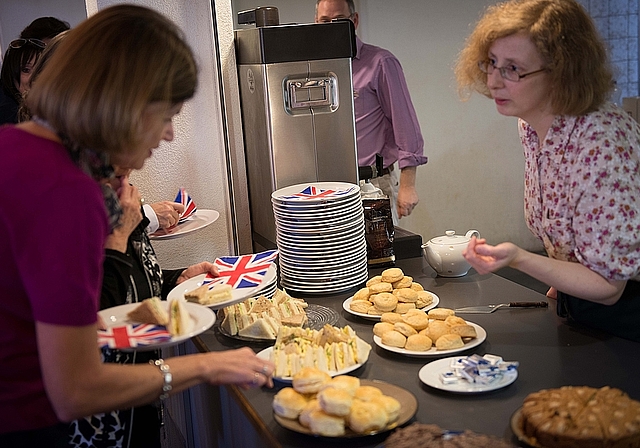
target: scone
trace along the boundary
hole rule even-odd
[[[344,417],[344,416],[348,415],[353,401],[353,395],[347,391],[343,389],[339,389],[332,387],[327,387],[318,392],[317,397],[321,409],[328,414]]]
[[[382,276],[380,275],[370,278],[366,283],[366,286],[369,287],[374,284],[379,283],[382,281]]]
[[[321,388],[324,383],[328,382],[331,378],[329,374],[314,367],[304,367],[292,377],[292,386],[297,392],[306,394],[317,393]]]
[[[453,334],[445,334],[439,338],[435,341],[435,345],[437,350],[447,350],[460,348],[464,346],[464,343],[459,335]]]
[[[374,397],[370,402],[381,405],[385,411],[387,415],[387,423],[391,423],[395,421],[399,416],[401,408],[401,404],[398,400],[393,397],[387,395],[383,395],[378,397]]]
[[[348,415],[348,423],[350,428],[355,432],[361,434],[365,434],[383,429],[386,425],[388,420],[387,414],[382,404],[371,401],[367,402],[362,402],[354,403]]]
[[[415,303],[418,299],[418,292],[410,288],[401,288],[393,290],[393,294],[397,297],[399,302],[408,303]]]
[[[314,434],[330,437],[335,437],[345,435],[345,420],[341,417],[330,415],[321,410],[314,410],[308,414],[307,419],[309,423],[309,430]]]
[[[382,338],[383,334],[389,331],[393,331],[394,329],[394,324],[389,322],[377,322],[373,327],[373,334]]]
[[[473,326],[466,324],[462,325],[457,325],[451,326],[450,333],[458,335],[464,338],[476,338],[477,336],[476,330]]]
[[[418,295],[418,297],[416,301],[416,308],[423,308],[433,303],[434,299],[432,294],[428,291],[420,290],[421,291],[417,291]]]
[[[321,410],[318,400],[315,398],[310,400],[309,400],[301,412],[298,418],[299,423],[303,426],[308,428],[310,425],[308,417],[310,413],[316,410]]]
[[[377,294],[385,292],[391,292],[393,291],[393,287],[391,283],[387,282],[379,282],[368,286],[371,295]]]
[[[346,375],[339,375],[334,377],[322,387],[333,387],[337,389],[345,390],[347,392],[352,396],[354,396],[356,391],[360,386],[360,379],[357,377]]]
[[[405,288],[409,288],[413,282],[413,278],[410,276],[406,276],[406,274],[403,278],[396,282],[392,283],[393,288],[396,289]]]
[[[417,332],[415,328],[414,328],[410,325],[404,322],[398,322],[394,324],[393,325],[393,329],[407,337],[417,334]]]
[[[403,316],[395,312],[386,312],[388,313],[383,313],[381,316],[381,322],[387,322],[392,324],[394,323],[403,321]]]
[[[381,337],[381,342],[386,345],[400,348],[404,348],[406,341],[406,336],[399,332],[394,330],[390,331],[386,331]]]
[[[431,319],[443,320],[443,321],[449,316],[455,315],[455,311],[452,310],[447,308],[435,308],[428,311],[428,314]]]
[[[274,397],[272,405],[274,412],[281,417],[292,419],[297,419],[300,414],[307,404],[307,399],[301,394],[290,387],[285,387],[278,392]]]
[[[415,311],[417,312],[408,313],[402,316],[403,321],[411,326],[418,331],[425,329],[429,326],[429,319],[426,313],[419,311]]]
[[[395,312],[399,314],[403,314],[407,313],[410,309],[415,309],[415,303],[402,303],[398,302],[398,304],[396,307]]]
[[[458,316],[452,315],[454,316],[448,316],[445,320],[445,321],[449,326],[460,325],[466,325],[467,323],[464,319]]]
[[[418,291],[423,291],[424,289],[424,288],[421,284],[416,282],[412,282],[412,283],[410,286],[411,289]]]
[[[405,345],[405,349],[413,351],[425,351],[429,350],[432,346],[432,340],[425,335],[421,334],[415,334],[408,337]]]
[[[428,327],[425,329],[425,333],[432,341],[436,341],[442,336],[449,333],[450,327],[443,321],[434,320],[430,322]]]
[[[364,385],[366,386],[360,386],[356,391],[354,398],[358,400],[365,401],[369,401],[376,397],[382,396],[383,395],[382,391],[378,388],[374,386],[370,386]]]
[[[392,283],[396,282],[400,280],[404,277],[404,275],[403,271],[399,268],[388,268],[381,273],[382,281],[385,282]]]
[[[357,291],[353,296],[353,301],[362,300],[368,300],[371,293],[368,287],[366,287]]]
[[[386,293],[382,292],[384,293],[376,294],[373,298],[373,303],[375,307],[379,310],[383,312],[389,312],[395,310],[398,303],[398,298],[394,295],[390,293]]]
[[[364,314],[368,313],[369,309],[373,307],[373,304],[367,300],[352,300],[350,304],[349,303],[349,307],[352,311]]]

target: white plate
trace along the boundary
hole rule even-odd
[[[161,229],[149,235],[150,239],[154,240],[171,239],[183,236],[195,231],[203,228],[216,221],[219,217],[219,212],[215,210],[206,210],[198,209],[194,214],[183,223],[178,225],[172,229],[166,230]]]
[[[226,301],[208,306],[213,309],[217,309],[232,305],[248,298],[253,297],[262,289],[271,283],[275,279],[277,272],[275,265],[271,263],[265,275],[257,286],[249,288],[236,288],[232,289],[232,298]],[[206,277],[206,274],[200,274],[176,286],[168,295],[167,300],[177,299],[185,302],[184,294],[201,286]]]
[[[355,370],[362,366],[365,363],[359,363],[354,365],[338,371],[328,371],[327,373],[332,377],[346,374]],[[257,357],[274,362],[272,358],[273,350],[273,346],[265,349],[257,353]],[[273,379],[285,383],[292,383],[292,377],[275,377],[274,375]]]
[[[435,343],[428,351],[413,351],[402,348],[394,347],[383,344],[380,337],[374,335],[373,339],[375,344],[384,349],[393,352],[407,356],[414,357],[441,357],[441,356],[453,354],[465,351],[481,344],[486,338],[486,331],[477,324],[467,321],[467,324],[471,325],[476,329],[477,337],[466,342],[463,347],[447,350],[437,350],[435,347]]]
[[[422,367],[419,372],[419,378],[425,384],[434,388],[450,392],[465,393],[479,393],[496,390],[507,386],[514,382],[518,376],[517,370],[510,370],[504,373],[502,377],[490,384],[470,383],[462,379],[455,383],[445,384],[440,380],[440,373],[450,370],[451,361],[460,357],[451,357],[442,359],[435,360]]]
[[[356,312],[350,309],[350,305],[352,301],[353,297],[350,297],[343,302],[343,309],[347,312],[353,315],[358,316],[365,319],[379,321],[381,317],[377,315],[372,315]],[[438,296],[430,291],[425,291],[432,295],[433,299],[432,303],[420,309],[423,311],[427,311],[434,308],[438,305],[440,300]]]
[[[271,196],[273,201],[282,204],[314,203],[333,202],[339,202],[353,197],[360,194],[360,189],[359,185],[339,182],[317,182],[313,183],[299,184],[285,187],[273,192]],[[306,189],[316,189],[316,193],[310,194],[306,193]]]
[[[212,310],[199,304],[191,303],[185,303],[185,308],[189,315],[192,321],[192,325],[191,329],[188,333],[178,336],[173,337],[169,340],[155,344],[119,350],[126,351],[147,351],[170,346],[176,345],[207,330],[214,324],[216,317]],[[131,303],[105,309],[98,312],[99,315],[103,320],[107,328],[122,326],[136,322],[130,321],[127,317],[128,313],[141,304],[138,303]],[[167,301],[162,301],[163,305],[168,308],[169,304]]]

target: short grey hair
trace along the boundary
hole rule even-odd
[[[345,1],[347,4],[350,12],[350,16],[352,16],[356,11],[355,5],[353,0],[345,0]],[[316,11],[316,18],[317,16],[317,12],[318,6],[320,2],[325,1],[323,0],[317,0],[316,3],[315,9]]]

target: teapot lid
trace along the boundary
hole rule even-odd
[[[432,244],[446,245],[467,244],[470,240],[471,236],[463,235],[456,235],[454,230],[447,230],[445,235],[432,238],[430,241]]]

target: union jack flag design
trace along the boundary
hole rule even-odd
[[[301,192],[286,196],[280,196],[279,199],[305,200],[320,199],[324,198],[329,199],[343,196],[352,193],[353,189],[340,190],[328,189],[322,189],[312,185],[309,185],[301,191]]]
[[[271,250],[255,254],[251,254],[239,256],[228,256],[217,258],[213,263],[218,267],[219,273],[219,277],[214,277],[209,274],[206,275],[203,284],[210,283],[212,287],[217,284],[229,284],[234,289],[252,288],[258,286],[264,278],[269,268],[278,255],[278,250]]]
[[[184,206],[184,210],[180,216],[178,224],[182,224],[184,222],[197,211],[196,205],[190,196],[184,188],[180,188],[174,202],[180,203]]]
[[[99,347],[108,347],[113,349],[134,348],[138,346],[145,346],[168,341],[171,339],[171,335],[164,326],[159,326],[151,324],[128,324],[121,326],[113,327],[103,330],[98,330],[98,343]]]

